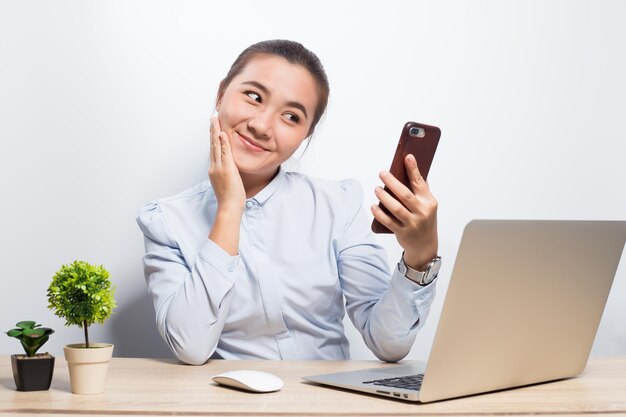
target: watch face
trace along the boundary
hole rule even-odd
[[[441,258],[437,257],[431,261],[423,272],[414,270],[407,266],[402,259],[398,264],[398,268],[400,272],[408,279],[418,284],[423,286],[428,284],[434,280],[438,275],[441,265]]]
[[[427,274],[424,280],[424,284],[427,284],[433,281],[438,275],[439,271],[441,267],[441,258],[437,256],[430,264],[427,269]]]

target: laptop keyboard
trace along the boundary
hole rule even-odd
[[[366,381],[362,382],[365,384],[371,384],[377,386],[381,386],[399,388],[411,390],[419,391],[423,380],[423,374],[419,374],[415,375],[410,375],[406,376]]]

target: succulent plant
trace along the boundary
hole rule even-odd
[[[16,328],[9,330],[6,334],[11,337],[19,339],[28,357],[34,357],[38,349],[40,349],[48,340],[50,334],[54,333],[54,330],[42,327],[34,321],[21,321],[16,324]]]

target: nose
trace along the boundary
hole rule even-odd
[[[249,119],[248,123],[248,127],[251,133],[258,139],[268,139],[271,135],[271,130],[272,116],[270,111],[264,110],[259,110]]]

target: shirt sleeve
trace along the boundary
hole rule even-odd
[[[139,226],[144,235],[145,253],[143,260],[144,273],[149,293],[152,297],[156,314],[156,322],[159,332],[176,357],[185,363],[197,365],[202,364],[208,360],[216,349],[231,302],[233,285],[241,273],[242,266],[239,255],[231,256],[208,238],[201,248],[193,264],[189,265],[185,260],[180,248],[169,231],[165,216],[159,203],[154,201],[140,209],[136,219]]]
[[[337,244],[339,276],[346,302],[346,310],[352,322],[359,331],[369,349],[381,360],[393,362],[403,359],[411,349],[419,328],[423,326],[435,296],[435,281],[426,286],[420,286],[403,276],[395,266],[390,272],[384,248],[375,242],[375,237],[370,229],[370,221],[366,215],[363,206],[363,192],[357,181],[343,181],[342,186],[345,196],[345,206],[348,221],[344,234]]]

